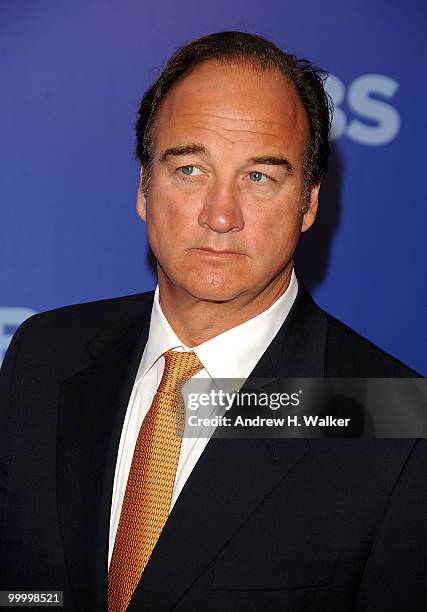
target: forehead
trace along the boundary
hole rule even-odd
[[[181,144],[173,140],[204,139],[237,145],[251,142],[280,149],[284,147],[294,150],[296,156],[302,157],[309,131],[307,117],[295,88],[277,69],[259,70],[250,65],[224,64],[217,62],[205,62],[197,67],[189,74],[175,84],[162,103],[155,122],[155,142],[156,150],[160,147]]]

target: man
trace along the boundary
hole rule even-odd
[[[316,218],[321,177],[327,168],[329,112],[320,74],[309,64],[286,54],[262,37],[227,31],[195,40],[176,52],[142,101],[137,126],[137,153],[142,165],[137,210],[147,225],[149,243],[157,261],[158,285],[156,292],[68,307],[33,317],[20,327],[5,358],[1,381],[1,585],[2,589],[63,590],[66,610],[198,610],[425,610],[427,605],[427,517],[426,448],[423,440],[179,439],[170,430],[180,405],[171,391],[179,378],[362,377],[411,377],[417,374],[319,309],[294,274],[293,255],[301,232],[308,230]]]

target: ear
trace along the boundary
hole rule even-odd
[[[139,186],[137,194],[137,212],[140,217],[143,221],[146,221],[146,196],[144,192],[143,185],[143,179],[144,169],[141,165]]]
[[[318,199],[320,187],[320,182],[310,188],[310,199],[307,207],[303,215],[301,230],[301,232],[305,232],[311,227],[315,220],[317,214],[318,206]]]

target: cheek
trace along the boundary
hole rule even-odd
[[[194,224],[194,214],[191,207],[188,202],[182,202],[175,194],[162,193],[153,198],[150,198],[147,204],[147,214],[146,218],[147,234],[150,245],[155,255],[161,260],[168,258],[177,259],[186,245],[192,244],[192,237],[195,233]]]
[[[174,205],[173,199],[166,193],[160,191],[154,188],[152,193],[157,194],[154,196],[150,196],[147,205],[147,227],[148,233],[153,235],[156,234],[160,236],[163,234],[169,236],[171,229],[178,222],[177,215],[179,208]]]
[[[274,261],[293,251],[300,233],[300,219],[298,214],[287,214],[283,209],[286,205],[286,203],[279,207],[279,212],[265,214],[257,214],[247,225],[251,227],[250,234],[250,241],[253,246],[255,252],[264,258]]]
[[[173,228],[178,225],[186,225],[197,216],[198,203],[200,200],[200,196],[193,196],[187,193],[183,193],[167,182],[162,180],[158,184],[154,183],[147,207],[147,219],[150,218],[156,225]]]

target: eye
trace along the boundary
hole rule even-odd
[[[258,171],[253,171],[249,173],[250,180],[257,183],[264,183],[268,181],[269,177],[263,173],[262,173]]]
[[[180,172],[186,176],[196,176],[200,171],[196,166],[192,165],[186,165],[179,168],[178,169]]]

